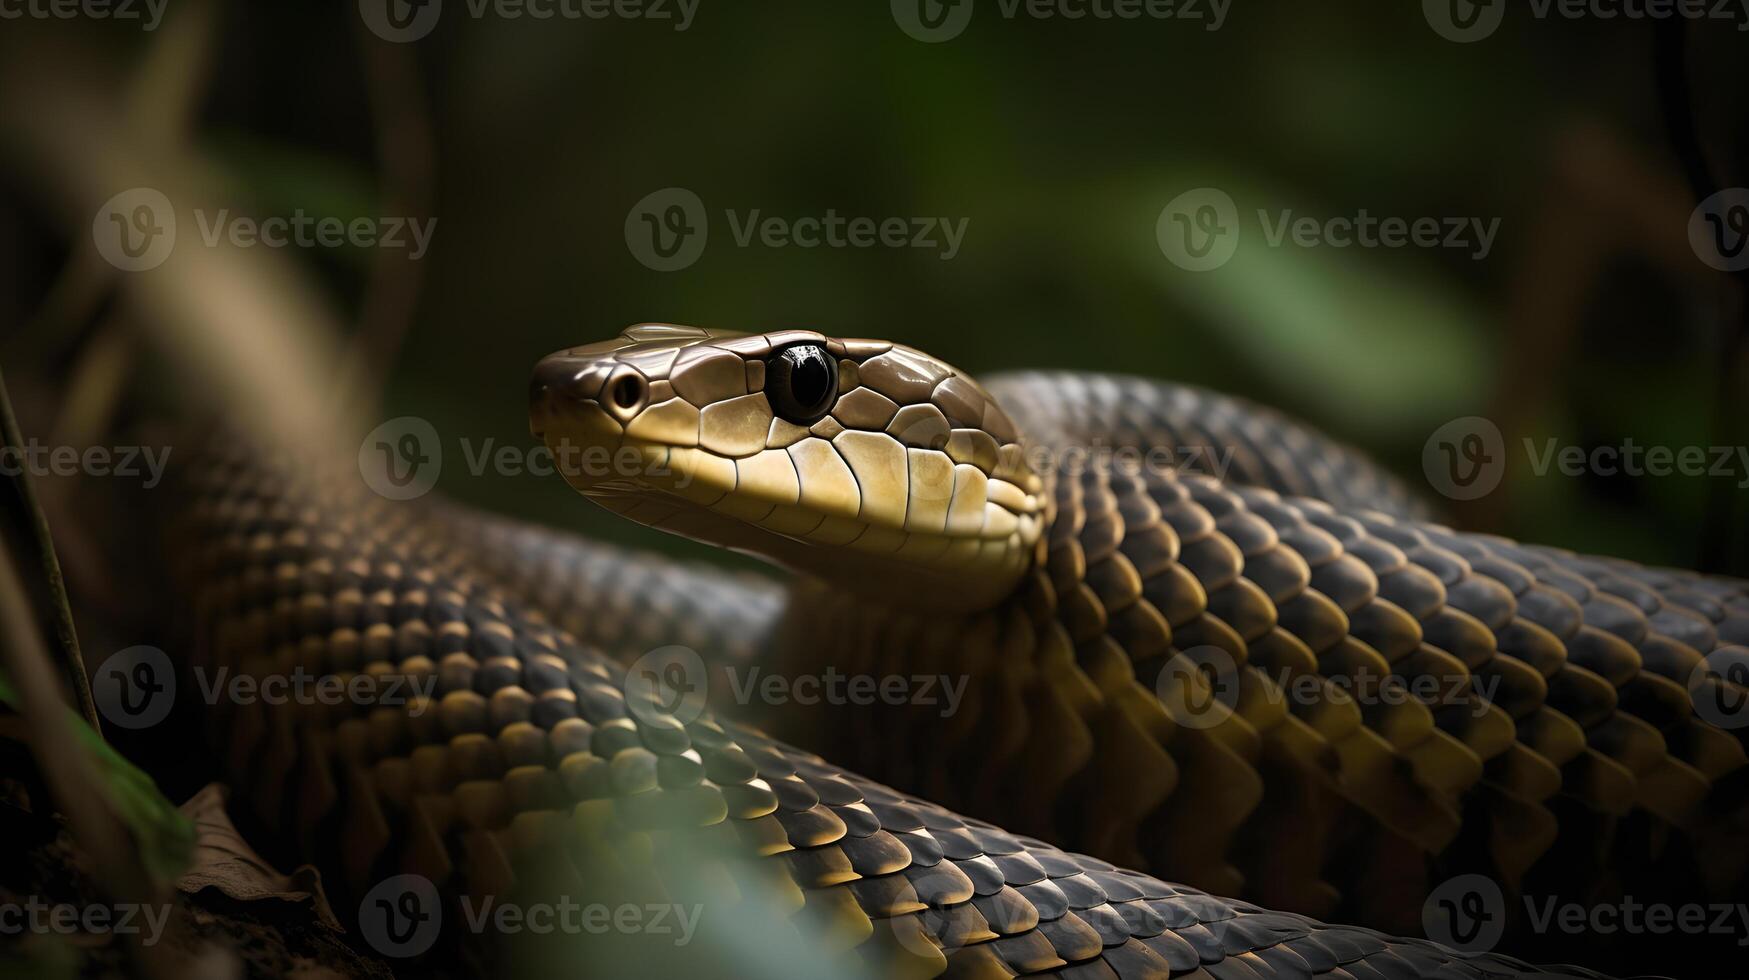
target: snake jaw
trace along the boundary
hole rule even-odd
[[[1013,424],[984,390],[964,374],[920,352],[882,341],[844,340],[801,329],[749,335],[662,324],[635,325],[614,340],[561,351],[539,362],[531,386],[530,430],[545,441],[569,484],[620,515],[668,532],[758,556],[841,584],[856,592],[910,604],[982,608],[1006,596],[1035,561],[1047,516],[1042,481],[1027,465]],[[799,348],[832,359],[826,412],[794,415],[795,391],[768,389],[790,374],[770,367]]]

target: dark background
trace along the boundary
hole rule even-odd
[[[756,330],[793,325],[907,341],[977,373],[1030,365],[1130,371],[1213,386],[1281,407],[1373,452],[1422,489],[1421,451],[1432,430],[1456,416],[1486,415],[1503,429],[1513,462],[1498,493],[1445,511],[1463,525],[1646,561],[1748,573],[1741,467],[1725,478],[1534,476],[1521,449],[1523,437],[1580,445],[1743,445],[1739,308],[1728,277],[1699,263],[1685,237],[1696,195],[1673,137],[1692,118],[1713,181],[1741,184],[1743,35],[1732,22],[1659,27],[1639,19],[1539,19],[1515,4],[1494,36],[1466,45],[1443,39],[1417,4],[1233,3],[1220,30],[1190,20],[1009,19],[981,0],[965,33],[938,45],[907,37],[884,2],[701,2],[686,32],[670,20],[473,17],[465,0],[450,0],[429,37],[394,45],[369,34],[355,3],[171,3],[157,31],[115,21],[8,20],[0,24],[7,140],[0,186],[1,350],[30,422],[49,428],[79,366],[93,336],[143,336],[121,405],[157,412],[218,391],[213,372],[188,374],[189,348],[252,345],[256,331],[371,351],[355,432],[403,413],[431,420],[449,455],[440,488],[458,499],[544,521],[672,548],[583,504],[555,478],[467,473],[457,442],[527,445],[523,393],[530,366],[544,353],[654,319]],[[356,248],[252,249],[248,261],[296,281],[307,310],[242,275],[200,330],[177,329],[177,292],[212,296],[221,273],[184,256],[202,247],[186,206],[198,199],[238,214],[437,217],[429,255]],[[723,209],[779,215],[945,216],[970,220],[962,251],[949,262],[930,249],[736,247]],[[1500,219],[1493,250],[1265,247],[1255,209],[1298,214]],[[160,270],[114,275],[94,260],[89,218],[110,194],[138,184],[166,189],[183,214],[177,255]],[[1202,185],[1223,188],[1238,202],[1245,234],[1235,259],[1215,272],[1188,273],[1165,261],[1154,228],[1166,201]],[[645,194],[676,185],[697,193],[711,213],[711,241],[696,264],[676,273],[646,269],[625,243],[626,215]],[[1680,90],[1659,87],[1659,34],[1679,52]]]
[[[1462,526],[1643,561],[1749,574],[1749,464],[1734,453],[1725,477],[1536,476],[1522,446],[1748,446],[1741,282],[1702,264],[1687,239],[1691,212],[1710,188],[1749,185],[1744,73],[1749,37],[1736,21],[1675,24],[1620,18],[1538,18],[1515,2],[1492,37],[1459,45],[1432,28],[1425,4],[1233,2],[1216,32],[1203,20],[1009,19],[983,0],[958,38],[927,45],[901,31],[886,0],[702,0],[687,31],[671,20],[472,17],[466,0],[446,0],[434,31],[408,44],[379,38],[353,2],[171,0],[155,31],[118,19],[0,18],[0,360],[26,435],[56,446],[183,438],[161,422],[206,414],[267,445],[301,437],[352,455],[364,431],[399,415],[428,419],[443,440],[442,492],[472,504],[624,541],[738,561],[611,518],[552,477],[469,471],[464,447],[533,446],[524,418],[528,371],[543,354],[653,319],[759,331],[793,325],[908,342],[978,374],[1024,366],[1126,371],[1211,386],[1282,408],[1378,456]],[[723,209],[777,216],[943,217],[968,223],[962,250],[947,262],[934,249],[737,247]],[[436,218],[430,253],[418,261],[388,248],[203,246],[194,210],[240,217]],[[1268,247],[1257,209],[1296,215],[1498,220],[1493,249]],[[67,501],[79,488],[44,480],[41,496],[78,601],[123,606],[150,593],[95,559],[157,529],[84,524]],[[1437,498],[1421,468],[1429,435],[1460,416],[1488,417],[1504,432],[1510,463],[1501,489],[1470,503]],[[1155,225],[1168,201],[1199,187],[1221,188],[1237,202],[1243,231],[1235,258],[1214,272],[1183,271],[1162,254]],[[165,193],[178,211],[177,247],[155,270],[120,272],[99,257],[92,226],[114,194],[145,186]],[[648,269],[627,245],[627,217],[648,194],[675,186],[695,192],[709,210],[710,242],[696,263],[673,273]],[[127,644],[87,628],[87,650]]]

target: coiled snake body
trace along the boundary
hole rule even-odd
[[[1695,714],[1693,694],[1740,693],[1719,674],[1749,636],[1745,585],[1519,545],[1421,522],[1411,495],[1359,456],[1273,414],[1209,394],[1127,378],[1038,374],[977,382],[924,354],[888,342],[841,340],[799,329],[755,336],[645,324],[611,342],[559,352],[536,369],[530,420],[575,488],[631,520],[771,559],[805,574],[788,592],[764,579],[677,565],[438,504],[388,504],[349,485],[236,454],[196,474],[188,535],[206,662],[433,678],[430,707],[236,713],[218,726],[259,810],[317,851],[333,840],[355,889],[392,870],[415,868],[449,893],[501,889],[556,862],[660,852],[663,835],[729,827],[728,878],[770,884],[801,924],[852,961],[890,973],[1257,977],[1518,976],[1526,965],[1303,918],[1338,914],[1418,932],[1423,897],[1447,875],[1482,871],[1507,888],[1566,895],[1673,880],[1707,895],[1735,895],[1744,869],[1741,741]],[[638,706],[612,659],[678,641],[702,652],[712,671],[964,678],[958,711],[881,703],[766,706],[753,720],[904,790],[893,790],[706,711]],[[1160,447],[1226,449],[1226,480],[1084,450]],[[936,802],[1005,823],[1010,831],[944,810]]]

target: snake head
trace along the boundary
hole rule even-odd
[[[576,490],[626,518],[661,530],[765,558],[865,596],[904,605],[973,609],[987,607],[1009,593],[1039,557],[1047,507],[1041,479],[1027,463],[1016,427],[985,390],[965,374],[922,352],[889,342],[834,338],[807,329],[745,334],[666,324],[640,324],[610,341],[562,350],[540,361],[531,386],[531,429],[552,451],[556,466]]]

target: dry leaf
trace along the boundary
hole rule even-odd
[[[226,788],[219,783],[211,783],[198,792],[179,809],[195,823],[196,838],[192,866],[177,882],[179,890],[192,895],[210,886],[237,900],[247,902],[271,899],[310,906],[317,921],[337,931],[342,931],[323,893],[319,872],[311,865],[302,865],[289,875],[281,874],[256,853],[238,832],[225,810]]]

